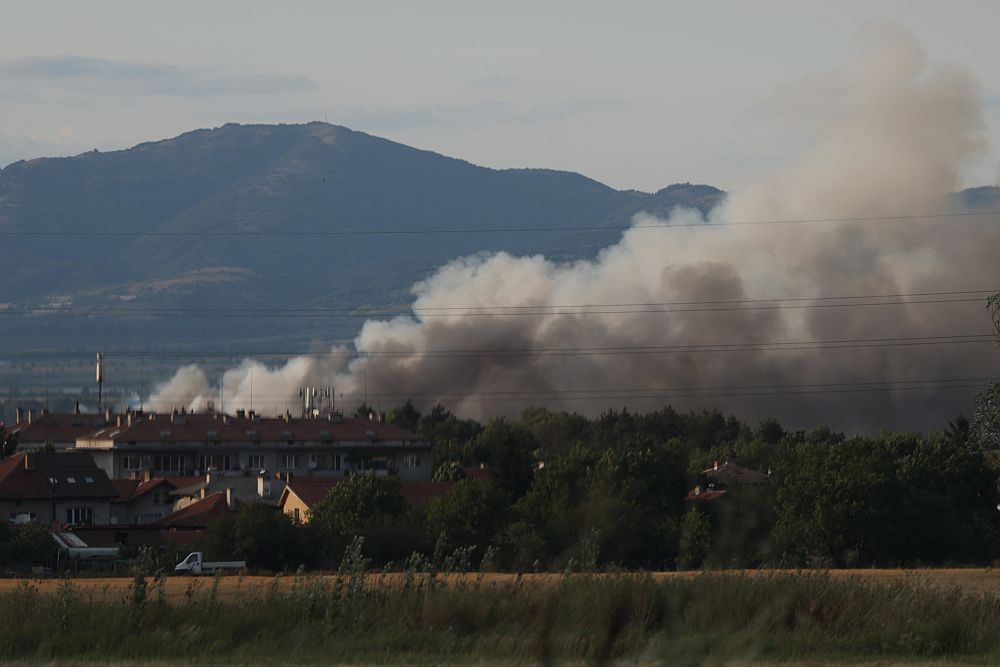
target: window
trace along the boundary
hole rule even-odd
[[[340,453],[333,456],[333,469],[339,472],[342,468],[342,462]]]
[[[168,491],[154,491],[153,496],[153,504],[157,505],[166,504],[171,504]]]
[[[298,454],[282,454],[282,469],[289,470],[298,468]]]
[[[264,469],[263,456],[259,454],[253,454],[248,456],[248,469],[253,470],[260,470]]]
[[[123,469],[127,471],[136,471],[140,469],[141,465],[141,460],[139,455],[123,455]]]
[[[184,457],[180,455],[159,455],[153,457],[153,471],[159,473],[184,473]]]
[[[413,469],[419,468],[421,464],[421,460],[419,455],[413,454],[408,454],[404,456],[404,465],[406,468]]]
[[[93,509],[90,507],[72,507],[66,509],[66,523],[72,525],[89,525],[93,523]]]
[[[224,471],[232,470],[232,457],[227,454],[211,454],[209,455],[202,455],[199,457],[200,463],[200,469],[203,471],[211,470]]]
[[[296,507],[297,508],[293,508],[293,520],[296,522],[300,522],[301,519],[300,508]]]
[[[309,470],[317,470],[320,466],[320,455],[317,453],[309,453]]]
[[[87,483],[94,483],[94,478],[90,476],[86,476],[85,478],[84,476],[84,482]]]
[[[67,477],[66,479],[68,483],[73,484],[77,483],[75,477]]]

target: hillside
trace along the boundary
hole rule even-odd
[[[665,213],[678,204],[710,209],[724,194],[711,186],[675,185],[653,194],[615,190],[576,173],[534,169],[494,170],[324,123],[302,125],[223,126],[107,153],[92,152],[69,158],[24,160],[0,170],[0,231],[36,234],[5,237],[0,245],[0,302],[19,306],[58,303],[90,314],[4,319],[0,342],[7,348],[66,346],[66,327],[73,327],[72,347],[124,344],[158,350],[184,344],[225,349],[266,341],[300,344],[354,334],[357,319],[296,320],[269,317],[265,324],[179,316],[171,318],[93,316],[94,307],[120,306],[130,309],[197,308],[352,307],[407,302],[409,285],[446,260],[480,251],[542,252],[564,260],[589,255],[618,236],[618,231],[519,233],[502,230],[571,226],[602,227],[625,224],[640,210]],[[439,235],[302,236],[298,232],[395,231],[433,228],[464,232]]]

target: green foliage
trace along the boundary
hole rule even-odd
[[[85,595],[70,582],[61,582],[56,594],[41,594],[30,581],[0,595],[0,655],[12,664],[87,662],[190,664],[326,664],[332,660],[352,664],[655,664],[686,665],[751,663],[880,663],[897,662],[995,664],[1000,651],[1000,603],[995,599],[922,585],[914,580],[892,584],[854,577],[778,574],[654,578],[641,575],[564,576],[542,582],[525,578],[468,583],[408,571],[403,586],[366,574],[362,545],[357,540],[343,559],[345,570],[332,577],[294,576],[227,594],[217,577],[208,585],[192,582],[184,599],[163,599],[153,589],[131,590],[122,595]]]
[[[539,446],[533,435],[524,425],[501,418],[491,420],[473,442],[472,447],[476,458],[487,465],[494,480],[502,488],[514,499],[520,498],[530,488],[535,462],[535,452]]]
[[[370,549],[400,541],[392,536],[398,531],[405,532],[406,526],[403,521],[407,515],[407,509],[400,491],[400,481],[394,477],[379,477],[367,474],[355,474],[333,487],[329,494],[312,508],[308,526],[317,540],[322,555],[327,559],[338,556],[359,536],[366,538],[366,548]]]
[[[421,414],[413,405],[411,400],[408,399],[404,405],[395,407],[389,411],[387,418],[388,422],[401,428],[411,431],[417,431],[420,425]]]
[[[504,523],[504,516],[509,505],[508,495],[494,483],[469,480],[456,482],[447,495],[430,501],[425,508],[429,535],[436,536],[445,535],[448,548],[478,547],[480,555],[491,544]]]
[[[58,549],[56,544],[49,533],[49,527],[37,524],[27,524],[11,526],[4,524],[0,524],[0,565],[54,565]]]
[[[970,436],[974,443],[984,450],[1000,450],[1000,383],[992,382],[986,390],[977,395],[975,415],[971,425]]]
[[[457,482],[467,477],[466,472],[458,461],[448,461],[439,465],[436,469],[432,477],[432,481],[439,482]]]
[[[774,474],[777,491],[777,517],[776,538],[789,557],[800,562],[842,565],[863,565],[986,559],[997,543],[996,476],[987,466],[980,449],[940,435],[925,438],[904,434],[886,434],[873,438],[853,438],[840,442],[787,442]]]
[[[248,567],[276,571],[308,561],[309,557],[304,540],[303,531],[297,530],[290,517],[276,508],[260,503],[241,504],[236,511],[225,515],[212,522],[199,540],[199,546],[209,560],[246,560]]]
[[[696,569],[702,566],[710,551],[712,540],[712,529],[708,517],[696,507],[692,507],[684,516],[681,523],[679,543],[678,564],[679,569]]]

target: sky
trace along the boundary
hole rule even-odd
[[[24,158],[117,149],[223,123],[293,123],[324,120],[491,167],[542,167],[578,171],[619,189],[654,191],[673,182],[702,182],[733,190],[808,148],[812,127],[801,119],[823,111],[790,108],[784,88],[836,68],[847,59],[867,24],[889,19],[917,36],[932,62],[963,67],[979,82],[989,147],[969,163],[962,177],[964,186],[1000,183],[1000,38],[1000,2],[858,1],[823,3],[795,0],[744,2],[449,2],[262,2],[255,0],[82,2],[77,1],[5,2],[0,29],[0,166]]]

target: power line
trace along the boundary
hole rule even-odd
[[[205,354],[127,351],[110,351],[105,353],[112,358],[149,358],[207,360],[222,360],[285,357],[302,357],[319,359],[342,357],[346,359],[363,358],[477,357],[498,356],[587,356],[730,352],[756,352],[828,349],[849,349],[875,347],[901,347],[928,345],[991,344],[997,342],[993,333],[923,336],[775,341],[758,341],[726,343],[699,343],[643,346],[638,345],[575,347],[432,349],[355,351],[347,349],[327,352],[266,351]],[[0,350],[0,357],[49,357],[54,354],[84,356],[90,352]]]
[[[367,392],[367,399],[412,399],[416,401],[508,402],[543,401],[688,399],[707,398],[858,393],[976,389],[984,388],[997,378],[991,377],[869,381],[829,383],[738,385],[691,387],[605,388],[585,390],[514,390],[499,392]],[[261,394],[254,392],[254,402],[272,407],[286,405],[291,398],[288,394],[269,393]],[[190,394],[157,394],[159,400],[184,402],[192,399]],[[363,394],[355,392],[340,394],[346,399],[361,399]],[[25,400],[35,397],[22,394],[11,398]]]
[[[686,228],[707,229],[727,227],[803,224],[850,223],[879,223],[921,220],[934,222],[1000,216],[1000,211],[937,213],[883,216],[771,219],[719,222],[707,222],[672,224],[538,226],[528,227],[451,228],[400,229],[305,230],[155,231],[144,232],[109,230],[0,230],[0,236],[17,237],[127,237],[133,238],[154,237],[336,237],[433,235],[459,234],[470,235],[505,233],[620,231],[636,229],[673,229]]]
[[[593,304],[560,305],[462,306],[420,306],[415,315],[421,318],[588,315],[713,312],[797,309],[874,307],[881,306],[984,302],[982,297],[996,293],[997,289],[886,294],[729,300],[675,301],[635,303],[630,302]],[[128,308],[116,306],[70,307],[46,306],[10,306],[0,309],[0,315],[42,316],[46,315],[164,317],[253,318],[364,318],[404,314],[413,310],[413,305],[363,309],[333,308],[231,308],[227,309],[186,307],[142,308]]]

